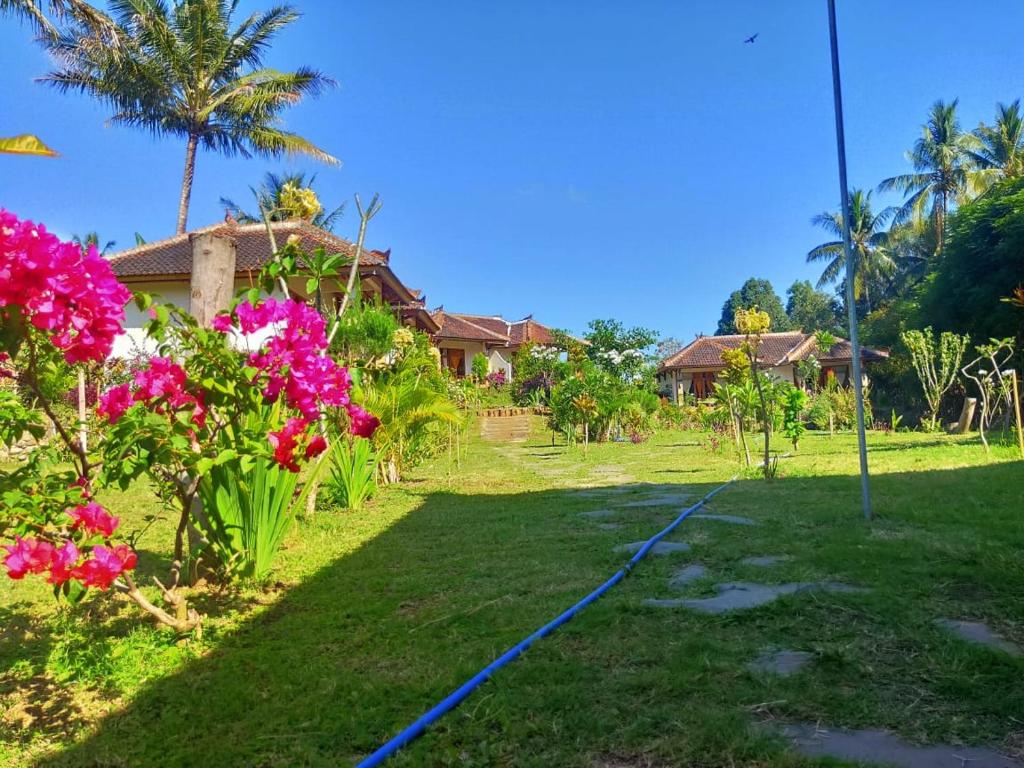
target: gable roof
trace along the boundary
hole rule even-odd
[[[192,248],[189,237],[194,234],[216,234],[230,237],[235,241],[237,250],[236,273],[258,271],[271,259],[272,251],[265,224],[240,224],[233,222],[222,222],[151,243],[147,243],[110,255],[109,260],[114,273],[120,278],[184,277],[191,274],[192,262]],[[356,247],[350,242],[301,220],[273,222],[271,226],[279,247],[291,236],[297,237],[301,248],[308,253],[321,246],[331,253],[340,253],[351,257]],[[391,252],[363,249],[360,260],[360,266],[388,266]]]
[[[486,316],[447,312],[443,308],[439,308],[432,313],[433,318],[442,328],[435,336],[439,339],[481,341],[489,343],[498,343],[508,346],[520,346],[528,342],[543,344],[551,344],[554,339],[551,329],[536,321],[530,316],[518,321],[509,321],[499,316]]]
[[[813,354],[820,362],[831,363],[849,362],[852,358],[852,345],[845,339],[840,339],[825,353],[818,352],[815,334],[798,331],[763,333],[758,353],[759,362],[768,367],[777,367],[805,359]],[[701,370],[725,368],[721,354],[727,349],[739,349],[745,341],[744,335],[701,336],[679,351],[664,360],[658,370],[685,369]],[[873,362],[887,358],[889,354],[887,350],[861,347],[861,360]]]

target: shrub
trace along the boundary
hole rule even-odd
[[[473,356],[471,363],[471,369],[474,379],[478,382],[482,382],[486,380],[489,370],[489,362],[487,357],[482,353],[478,353]]]
[[[332,474],[327,484],[333,500],[344,509],[355,511],[361,509],[363,505],[376,491],[377,458],[374,454],[370,440],[357,438],[350,440],[344,436],[334,442],[331,452],[331,464]]]

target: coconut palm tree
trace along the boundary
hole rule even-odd
[[[44,38],[43,42],[56,59],[59,68],[42,79],[63,91],[83,92],[107,103],[115,110],[110,122],[145,129],[157,136],[177,136],[187,140],[176,232],[185,232],[198,147],[229,155],[278,157],[287,154],[303,154],[331,164],[338,161],[303,137],[280,128],[280,113],[306,96],[315,96],[333,82],[317,71],[303,66],[292,73],[263,68],[263,59],[275,35],[299,17],[290,6],[277,6],[263,13],[255,12],[233,27],[236,0],[175,0],[169,5],[162,0],[110,0],[111,28],[105,31],[76,16],[55,39]],[[110,44],[96,44],[104,35]]]
[[[283,201],[283,192],[288,185],[295,189],[313,189],[317,174],[313,174],[307,179],[304,172],[288,172],[281,174],[267,172],[260,188],[249,187],[258,208],[251,213],[244,210],[239,204],[228,198],[220,198],[220,204],[225,207],[227,212],[240,223],[257,223],[264,220],[260,211],[265,211],[271,221],[285,221],[296,217],[294,211]],[[331,211],[322,208],[310,220],[313,225],[330,232],[344,213],[345,204],[343,203]]]
[[[871,207],[871,192],[855,189],[849,192],[851,219],[850,231],[851,247],[855,262],[854,275],[854,299],[859,300],[863,297],[867,311],[870,311],[870,286],[879,284],[894,273],[896,265],[888,250],[889,234],[885,226],[896,216],[896,208],[888,207],[876,214]],[[841,212],[825,212],[812,217],[812,223],[825,229],[840,238],[817,246],[807,253],[807,262],[828,262],[817,284],[818,289],[844,278],[846,262],[842,238],[843,228],[843,217]]]
[[[0,0],[0,15],[14,15],[29,21],[40,34],[51,36],[57,36],[57,27],[55,23],[64,19],[68,16],[76,16],[95,24],[102,25],[103,14],[84,0],[47,0],[43,3],[36,0]]]
[[[939,100],[933,104],[928,120],[922,127],[923,133],[907,156],[913,165],[914,172],[885,179],[879,185],[879,191],[901,191],[908,196],[897,215],[897,221],[902,222],[910,218],[921,219],[930,203],[930,216],[936,232],[936,250],[941,253],[944,240],[944,229],[949,210],[954,206],[971,198],[981,190],[985,182],[978,172],[973,153],[979,150],[981,143],[972,133],[962,131],[956,113],[958,98],[949,103]]]
[[[99,255],[105,257],[116,245],[115,240],[108,240],[100,247],[101,240],[97,232],[93,231],[87,233],[83,236],[76,234],[72,236],[72,241],[80,247],[84,254],[88,251],[90,247],[95,246]]]
[[[974,132],[981,145],[978,149],[971,152],[971,156],[988,183],[993,183],[1002,178],[1012,178],[1024,175],[1024,117],[1021,113],[1019,99],[1009,105],[998,103],[995,123],[992,127],[982,123]]]

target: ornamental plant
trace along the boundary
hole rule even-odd
[[[927,426],[934,431],[937,427],[938,415],[943,397],[955,381],[960,369],[962,359],[970,340],[968,335],[960,335],[950,332],[941,332],[937,342],[931,326],[921,330],[911,330],[901,333],[901,338],[910,355],[912,365],[919,378],[928,407]]]
[[[770,466],[770,448],[769,444],[772,427],[771,413],[765,393],[765,387],[759,372],[758,354],[762,334],[768,332],[772,320],[768,314],[755,306],[749,309],[739,309],[735,311],[734,321],[736,329],[745,337],[743,349],[749,360],[752,379],[756,388],[761,405],[761,415],[764,438],[764,451],[763,470],[765,478],[769,480],[773,478]]]

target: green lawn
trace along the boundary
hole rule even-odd
[[[1024,751],[1024,661],[966,644],[933,627],[936,617],[983,619],[1006,637],[1024,645],[1024,465],[1005,447],[987,459],[978,441],[920,434],[870,435],[876,522],[861,520],[854,439],[811,434],[774,484],[743,478],[715,499],[706,511],[756,518],[757,528],[688,519],[670,539],[692,543],[691,554],[646,559],[623,584],[504,670],[392,763],[397,766],[795,766],[816,764],[787,754],[784,742],[752,726],[761,721],[818,721],[828,726],[887,727],[912,740],[992,745],[1019,755]],[[627,556],[612,553],[614,544],[647,538],[674,517],[679,507],[635,508],[616,514],[624,528],[610,532],[577,514],[608,505],[572,492],[581,486],[661,486],[697,498],[737,472],[733,459],[708,453],[698,434],[667,432],[644,444],[592,445],[587,457],[540,432],[530,444],[497,446],[473,441],[459,469],[442,457],[356,515],[325,511],[293,528],[273,588],[204,594],[211,616],[202,642],[177,646],[127,609],[108,611],[105,600],[78,608],[98,615],[90,624],[56,615],[44,584],[2,582],[0,764],[11,766],[332,766],[349,764],[369,752],[502,651],[588,593],[621,566]],[[678,597],[666,584],[673,571],[698,559],[713,576],[691,586],[689,596],[712,595],[715,581],[841,581],[872,590],[862,594],[802,593],[753,610],[722,616],[644,607],[644,597]],[[802,673],[784,680],[746,672],[745,664],[769,646],[811,651],[816,658]],[[164,567],[171,522],[162,519],[142,538],[143,568]],[[154,509],[144,488],[110,501],[133,525]],[[784,555],[792,558],[768,570],[738,563],[748,555]]]

